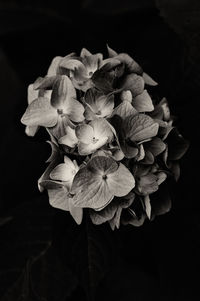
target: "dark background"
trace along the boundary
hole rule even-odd
[[[200,4],[198,0],[153,0],[108,0],[38,1],[4,1],[0,0],[0,123],[1,127],[0,168],[1,178],[0,201],[0,301],[45,301],[86,300],[86,296],[92,300],[198,300],[200,296],[199,289],[200,235],[199,174],[199,117],[200,71]],[[89,224],[86,218],[81,226],[76,226],[69,214],[49,207],[46,193],[40,194],[37,188],[37,180],[43,172],[46,166],[45,162],[50,152],[45,131],[41,130],[34,138],[27,137],[19,120],[27,105],[26,92],[27,86],[39,76],[44,76],[53,57],[57,55],[63,56],[73,51],[79,52],[83,46],[94,52],[106,53],[106,43],[118,52],[126,52],[133,56],[159,84],[157,91],[158,95],[167,97],[173,114],[178,116],[176,123],[183,136],[191,141],[190,149],[181,161],[181,177],[173,192],[173,205],[170,213],[156,218],[153,222],[146,222],[142,228],[123,227],[118,231],[111,232],[108,225],[96,227]]]

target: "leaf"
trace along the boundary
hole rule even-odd
[[[129,116],[124,122],[124,128],[126,133],[126,137],[131,139],[131,141],[142,141],[153,137],[157,135],[159,125],[150,117],[144,114],[139,114],[135,116]]]

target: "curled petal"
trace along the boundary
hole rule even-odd
[[[124,90],[130,90],[132,92],[132,96],[135,97],[143,92],[144,88],[144,81],[142,77],[134,73],[127,75],[124,81],[121,86]]]
[[[142,76],[145,82],[145,84],[152,86],[155,86],[159,84],[151,78],[147,73],[143,72],[143,75]]]

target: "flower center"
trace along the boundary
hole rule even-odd
[[[108,179],[107,178],[107,175],[103,175],[102,178],[104,180]]]
[[[90,78],[91,76],[92,78],[93,73],[91,70],[89,73]]]
[[[94,137],[92,139],[92,143],[94,144],[98,142],[100,140]]]
[[[57,113],[60,115],[64,114],[63,113],[63,109],[57,109]]]

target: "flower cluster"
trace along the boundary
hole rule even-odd
[[[117,53],[108,46],[108,58],[104,59],[102,53],[92,54],[83,47],[79,57],[74,52],[64,57],[55,57],[52,62],[45,77],[41,77],[28,87],[28,106],[21,120],[26,127],[27,135],[34,136],[39,127],[45,127],[49,133],[52,152],[48,161],[48,167],[38,182],[40,191],[47,190],[50,204],[54,207],[64,210],[69,211],[79,225],[82,221],[84,208],[88,208],[89,215],[94,224],[101,224],[108,221],[112,229],[119,228],[120,224],[142,225],[146,218],[153,219],[156,215],[165,213],[170,209],[171,201],[168,192],[167,183],[169,178],[179,179],[179,160],[184,154],[188,147],[188,142],[183,139],[174,125],[166,98],[156,102],[148,92],[147,87],[151,92],[157,84],[150,76],[146,74],[135,60],[125,53]]]

